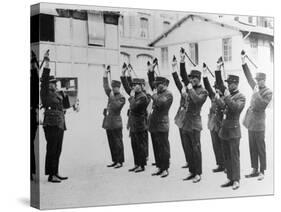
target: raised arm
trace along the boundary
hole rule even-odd
[[[254,89],[256,85],[256,83],[253,78],[249,68],[247,64],[248,63],[244,63],[243,65],[242,63],[242,68],[247,80],[249,85],[250,85],[252,89]]]
[[[49,55],[47,54],[46,53],[44,57],[45,63],[45,67],[44,65],[43,72],[41,78],[41,83],[40,96],[43,107],[44,106],[46,105],[48,94],[49,96],[49,78],[50,74],[49,61]]]
[[[212,100],[214,98],[215,94],[215,93],[211,86],[207,76],[207,70],[205,62],[203,65],[203,82],[204,86],[208,93],[210,99]]]
[[[110,71],[110,67],[108,66],[106,69],[104,64],[104,70],[103,83],[103,87],[105,92],[108,97],[109,97],[110,93],[111,93],[111,89],[109,85],[108,75]]]
[[[129,78],[131,77],[127,77],[126,74],[127,68],[127,64],[126,66],[125,62],[122,68],[122,74],[120,78],[121,80],[121,82],[127,94],[130,95],[131,91],[131,83],[129,82]]]
[[[252,75],[248,66],[245,60],[246,59],[246,55],[243,49],[241,53],[242,68],[248,82],[248,83],[252,89],[254,89],[256,85],[256,83],[252,76]]]
[[[148,81],[152,91],[153,90],[155,89],[154,83],[155,79],[155,73],[153,69],[153,67],[150,63],[149,60],[147,64],[148,68],[148,72],[147,73],[148,77]]]
[[[185,86],[187,86],[189,84],[189,80],[187,74],[185,64],[186,63],[181,61],[180,64],[180,75]]]
[[[177,61],[174,55],[172,63],[172,75],[177,88],[181,94],[183,87],[183,86],[181,82],[177,72],[178,70]]]

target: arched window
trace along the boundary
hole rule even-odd
[[[120,54],[121,58],[120,56],[121,67],[122,66],[124,62],[128,65],[130,62],[130,55],[129,54],[125,52],[121,52]]]
[[[146,73],[147,69],[147,63],[148,61],[152,62],[153,58],[151,55],[147,54],[140,54],[138,55],[137,56],[137,64],[136,68],[135,68],[137,72],[141,72]]]
[[[149,23],[147,18],[141,17],[140,20],[140,37],[143,38],[148,38],[149,36]]]

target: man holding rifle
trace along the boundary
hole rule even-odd
[[[65,105],[64,103],[67,97],[63,92],[57,90],[56,84],[57,80],[54,76],[50,76],[49,60],[49,51],[47,51],[44,56],[45,67],[44,67],[41,79],[41,86],[40,95],[42,106],[45,110],[44,115],[43,127],[47,143],[47,147],[45,165],[45,174],[49,176],[48,181],[52,183],[59,183],[63,180],[69,179],[67,177],[63,177],[59,175],[59,162],[62,149],[63,139],[65,129],[66,131],[65,118],[65,110],[70,106],[69,104]]]
[[[151,88],[154,93],[152,97],[153,102],[152,111],[149,118],[149,130],[151,134],[152,142],[154,153],[156,165],[158,169],[155,173],[151,174],[154,176],[159,176],[160,174],[162,178],[167,177],[169,174],[168,170],[170,165],[170,146],[168,138],[169,132],[169,110],[173,101],[173,96],[171,92],[167,89],[169,84],[169,80],[164,77],[158,76],[155,79],[155,73],[154,69],[157,63],[157,60],[154,60],[153,67],[149,66],[148,77]]]
[[[193,183],[197,183],[201,180],[202,168],[202,157],[201,148],[200,135],[202,128],[201,109],[206,100],[208,93],[201,85],[201,72],[195,68],[192,69],[189,75],[187,75],[185,67],[185,56],[186,54],[183,48],[181,48],[180,55],[181,59],[180,66],[180,74],[185,87],[184,88],[187,94],[187,98],[185,118],[182,129],[182,137],[185,141],[187,146],[186,148],[190,175],[183,180],[193,180]]]
[[[250,153],[252,172],[244,177],[248,178],[257,177],[259,181],[264,179],[264,172],[266,169],[266,161],[265,138],[265,110],[272,98],[272,91],[265,86],[266,75],[265,73],[257,72],[256,74],[255,81],[253,78],[249,68],[245,60],[247,56],[243,50],[241,53],[242,67],[245,75],[249,84],[253,90],[250,106],[248,109],[243,122],[244,126],[248,129],[248,133]],[[258,169],[260,162],[260,170]]]
[[[110,81],[112,89],[110,88],[109,83],[108,76],[110,73],[110,66],[105,67],[104,64],[104,70],[103,85],[105,92],[108,97],[107,107],[104,111],[104,118],[102,127],[106,130],[107,135],[111,154],[112,160],[113,163],[107,166],[108,167],[120,168],[123,166],[124,158],[123,138],[122,131],[123,126],[122,123],[122,119],[120,115],[122,109],[125,103],[125,97],[120,93],[121,81],[114,80]]]
[[[232,186],[233,191],[240,187],[239,180],[240,182],[240,152],[239,148],[241,135],[240,123],[239,119],[242,111],[245,105],[246,98],[243,94],[239,92],[238,88],[239,82],[239,77],[235,75],[229,75],[226,81],[229,87],[224,90],[222,97],[217,93],[215,97],[217,102],[220,107],[225,107],[221,127],[219,132],[219,136],[223,143],[223,148],[225,163],[225,169],[226,167],[228,181],[220,187],[228,187]]]
[[[130,131],[131,143],[134,158],[134,162],[135,166],[128,171],[132,172],[136,172],[136,173],[144,171],[145,169],[147,155],[148,135],[147,128],[148,130],[147,121],[147,113],[146,109],[148,105],[150,100],[146,93],[144,88],[145,84],[145,80],[140,78],[136,78],[132,79],[130,74],[126,78],[125,74],[128,69],[129,73],[132,70],[129,63],[129,71],[125,62],[122,68],[122,72],[121,81],[126,92],[130,95],[129,99],[130,107],[129,112],[128,127]]]
[[[225,170],[224,163],[223,145],[222,141],[219,136],[219,131],[221,127],[221,124],[223,116],[224,107],[220,107],[220,106],[216,101],[216,93],[219,93],[220,96],[222,96],[222,92],[220,92],[220,89],[223,90],[222,85],[223,84],[222,79],[221,72],[221,68],[223,64],[221,59],[220,58],[217,62],[217,71],[216,69],[215,74],[216,80],[214,86],[215,92],[211,86],[207,76],[207,67],[205,63],[203,65],[203,81],[205,88],[208,92],[209,97],[211,101],[211,106],[210,111],[208,117],[208,128],[210,131],[212,141],[213,149],[215,156],[217,167],[218,168],[213,169],[213,172],[221,172]]]

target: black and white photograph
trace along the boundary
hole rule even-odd
[[[31,206],[40,209],[53,209],[194,200],[273,195],[274,191],[274,36],[274,17],[237,14],[210,13],[147,9],[48,3],[39,3],[30,6],[30,180]]]

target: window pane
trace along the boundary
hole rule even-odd
[[[140,18],[140,29],[141,27],[140,32],[140,37],[143,38],[148,38],[148,19],[146,18]]]
[[[231,61],[232,59],[232,43],[231,38],[226,38],[222,40],[223,48],[223,56],[225,61],[228,62],[226,61]]]
[[[88,43],[91,45],[97,45],[104,46],[105,39],[104,26],[104,21],[102,13],[95,12],[97,13],[92,12],[88,12],[88,26],[89,34],[88,39],[89,39]]]

